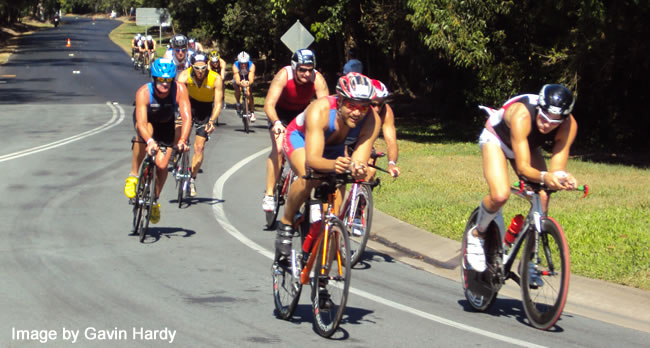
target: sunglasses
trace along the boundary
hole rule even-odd
[[[192,68],[197,71],[203,71],[207,69],[207,65],[193,65]]]
[[[310,73],[314,71],[314,68],[302,68],[300,67],[296,70],[301,73],[305,73],[310,72]]]
[[[174,50],[177,52],[185,52],[188,50],[185,48],[175,48]]]
[[[156,82],[163,83],[170,83],[174,81],[174,78],[168,78],[160,77],[156,77],[155,80]]]
[[[547,114],[545,114],[543,110],[540,107],[539,112],[540,116],[548,123],[553,124],[560,124],[564,122],[565,118],[558,119],[554,119],[550,118]]]
[[[359,104],[359,103],[346,100],[343,100],[342,105],[347,108],[353,111],[357,110],[361,112],[359,113],[365,114],[368,110],[370,105],[366,104]]]

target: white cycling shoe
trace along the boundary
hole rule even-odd
[[[484,239],[474,236],[473,232],[478,228],[475,226],[468,231],[467,238],[467,243],[466,254],[469,265],[472,269],[478,272],[482,272],[487,269],[484,248]]]

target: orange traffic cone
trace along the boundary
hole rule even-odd
[[[67,40],[66,48],[67,47],[71,47],[71,42],[69,37]]]

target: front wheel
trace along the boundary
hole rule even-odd
[[[536,240],[535,233],[529,233],[522,256],[521,275],[521,291],[525,313],[533,326],[539,329],[546,330],[553,326],[561,315],[567,298],[568,293],[570,270],[570,262],[568,244],[564,233],[560,225],[553,218],[547,217],[542,219],[541,232]]]
[[[284,164],[280,169],[280,174],[274,186],[273,195],[275,204],[273,210],[266,212],[267,228],[272,229],[275,224],[277,217],[279,213],[280,206],[284,204],[284,195],[286,190],[285,186],[288,187],[288,183],[287,180],[291,180],[285,175],[284,170]]]
[[[328,223],[329,230],[322,231],[326,234],[321,240],[316,257],[312,282],[312,309],[314,317],[314,330],[323,337],[330,337],[337,329],[343,315],[349,291],[351,272],[351,264],[348,234],[341,220],[335,219]]]
[[[357,192],[356,203],[354,207],[348,205],[344,217],[344,223],[349,234],[350,240],[351,266],[354,267],[360,260],[365,250],[369,235],[372,221],[373,207],[372,191],[368,185],[359,184],[359,188]]]
[[[296,230],[292,239],[292,254],[288,257],[281,256],[276,252],[275,260],[272,266],[273,290],[275,308],[277,317],[286,320],[290,320],[297,306],[302,289],[302,285],[300,277],[303,266],[302,245],[304,237],[303,231],[309,228],[308,220],[303,219],[298,224],[299,228]]]

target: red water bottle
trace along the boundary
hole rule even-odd
[[[319,220],[311,224],[309,232],[305,238],[305,239],[303,243],[303,252],[308,253],[311,251],[312,242],[317,238],[321,228],[322,221]]]
[[[518,234],[523,226],[524,218],[521,214],[517,214],[512,220],[509,226],[505,236],[505,242],[507,246],[511,246],[512,244],[516,239]]]

